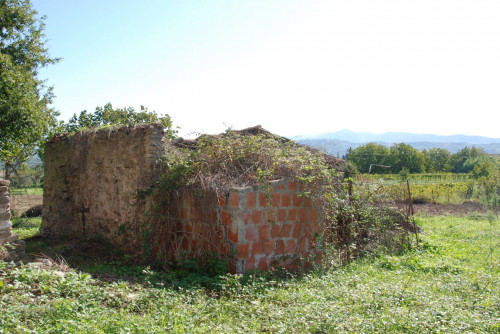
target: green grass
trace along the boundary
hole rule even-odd
[[[32,188],[10,188],[9,191],[11,195],[43,195],[43,188],[41,187],[34,187]]]
[[[242,277],[225,275],[191,283],[172,284],[173,273],[161,273],[146,267],[121,265],[117,263],[94,264],[93,271],[108,272],[112,279],[103,280],[103,275],[93,277],[88,273],[71,270],[66,273],[0,264],[0,333],[32,332],[43,333],[167,333],[246,333],[259,332],[282,333],[346,333],[350,332],[365,333],[383,332],[398,333],[494,333],[500,332],[500,280],[499,221],[485,216],[466,217],[419,217],[418,222],[426,232],[421,235],[420,248],[406,251],[402,253],[361,259],[346,266],[294,276],[281,273],[273,275],[251,274]]]
[[[20,239],[26,239],[35,236],[39,231],[41,223],[41,217],[26,218],[14,217],[11,220],[13,231],[13,233],[18,235]]]

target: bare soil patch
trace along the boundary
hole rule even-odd
[[[417,204],[413,204],[415,214],[434,215],[452,215],[465,216],[474,213],[485,213],[482,203],[472,202],[466,202],[461,204],[437,204],[433,203]]]

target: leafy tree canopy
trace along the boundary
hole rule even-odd
[[[394,144],[390,148],[374,143],[369,143],[350,150],[344,157],[347,161],[355,165],[361,173],[367,173],[370,169],[370,165],[379,165],[390,166],[390,169],[382,169],[380,166],[372,168],[372,172],[383,172],[400,173],[402,170],[405,173],[438,172],[468,173],[473,171],[475,167],[486,161],[491,161],[491,158],[481,149],[474,147],[466,147],[456,153],[452,154],[447,150],[442,148],[431,148],[428,150],[419,151],[410,145],[403,143]],[[477,168],[476,173],[481,172]]]
[[[52,88],[45,87],[44,82],[38,77],[39,69],[56,62],[60,59],[50,57],[48,50],[45,45],[44,24],[44,17],[38,17],[29,0],[0,0],[0,145],[0,159],[5,165],[7,178],[15,165],[23,162],[28,158],[34,155],[41,146],[41,142],[57,128],[58,124],[56,117],[58,113],[49,107],[53,97]]]
[[[349,150],[344,158],[356,166],[360,172],[365,173],[369,171],[371,164],[385,165],[387,163],[387,159],[389,155],[389,149],[382,145],[374,143],[368,143],[357,148],[353,150]]]
[[[149,111],[146,107],[142,106],[140,107],[140,111],[136,112],[133,107],[119,108],[114,109],[111,103],[107,103],[104,107],[97,107],[94,113],[90,113],[85,110],[81,112],[79,116],[75,115],[64,125],[64,129],[66,132],[73,133],[82,129],[88,129],[111,125],[127,125],[131,126],[144,123],[159,123],[163,125],[167,136],[171,138],[175,136],[177,132],[176,130],[172,128],[172,122],[169,115],[164,116],[160,116],[154,111]]]
[[[411,146],[411,145],[403,143],[398,143],[400,144],[395,144],[390,148],[389,161],[391,165],[391,171],[395,173],[402,171],[405,167],[410,173],[419,173],[425,171],[425,164],[424,155],[416,149]]]

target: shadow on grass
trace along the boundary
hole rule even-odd
[[[90,274],[94,278],[104,283],[125,282],[156,288],[191,290],[203,289],[212,296],[217,296],[231,286],[237,285],[241,288],[252,285],[254,289],[257,281],[261,286],[294,280],[301,279],[305,271],[296,271],[292,272],[282,268],[271,271],[251,271],[243,275],[232,275],[228,273],[227,260],[214,257],[208,257],[201,262],[194,259],[190,259],[166,263],[155,263],[145,264],[134,260],[129,256],[119,251],[116,247],[99,240],[81,240],[57,239],[36,235],[26,239],[26,262],[32,262],[45,263],[45,270],[54,267],[58,270],[74,270]]]

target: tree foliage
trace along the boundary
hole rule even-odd
[[[45,45],[44,24],[44,17],[38,17],[37,11],[32,8],[30,1],[26,0],[0,0],[0,145],[0,160],[6,165],[6,177],[8,177],[11,169],[35,154],[41,146],[41,142],[54,131],[58,124],[56,117],[58,113],[49,107],[53,96],[52,88],[44,86],[44,81],[38,77],[40,68],[56,63],[59,59],[50,57],[48,50]]]
[[[374,143],[368,143],[357,148],[353,150],[349,150],[344,158],[356,166],[360,172],[365,173],[369,171],[371,164],[384,165],[386,164],[388,159],[389,153],[389,149],[382,145]]]
[[[390,166],[390,169],[379,170],[372,168],[372,172],[411,173],[438,172],[468,173],[473,171],[476,166],[484,161],[488,161],[489,157],[483,150],[475,147],[466,147],[456,153],[452,154],[447,150],[442,148],[432,148],[428,150],[419,151],[408,144],[402,143],[395,144],[388,148],[382,145],[373,143],[369,143],[350,150],[344,157],[347,161],[355,165],[360,172],[367,173],[370,169],[370,165],[383,165]]]
[[[88,129],[112,125],[127,125],[131,126],[144,123],[159,123],[163,125],[167,136],[171,138],[175,136],[177,132],[176,130],[172,128],[172,123],[170,115],[160,116],[154,111],[150,111],[142,105],[137,113],[133,107],[119,108],[114,109],[111,103],[107,103],[104,107],[97,107],[93,113],[90,113],[85,110],[81,112],[78,117],[75,113],[66,125],[64,123],[64,129],[66,132],[73,133],[82,129]]]
[[[419,173],[425,171],[425,167],[424,155],[416,149],[411,146],[412,145],[402,143],[391,145],[390,152],[388,162],[390,163],[392,172],[397,173],[405,169],[412,173]]]

